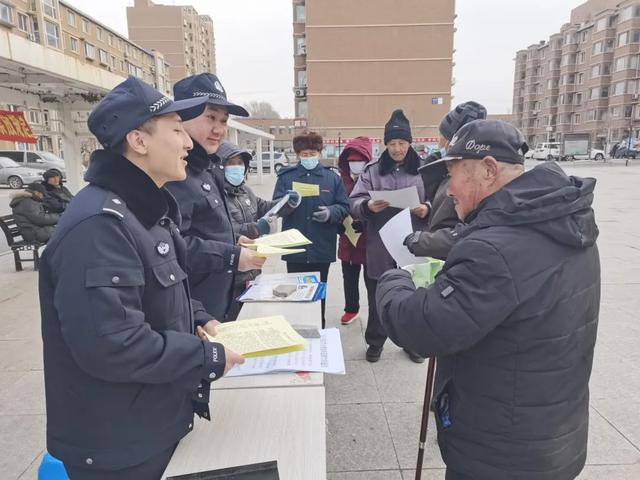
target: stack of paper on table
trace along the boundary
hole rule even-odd
[[[306,340],[307,344],[304,350],[267,357],[253,358],[247,359],[244,364],[235,366],[227,373],[228,377],[255,375],[282,372],[319,372],[331,374],[345,374],[345,366],[339,330],[335,328],[320,330],[320,338]]]
[[[302,350],[306,347],[306,342],[291,326],[283,316],[274,316],[224,323],[217,326],[215,336],[207,335],[210,341],[220,343],[226,348],[246,357],[257,357],[275,355]]]
[[[372,191],[369,192],[370,198],[375,201],[378,200],[382,200],[388,202],[392,208],[393,207],[402,209],[409,208],[411,209],[419,207],[421,204],[416,185],[407,188],[396,190]]]

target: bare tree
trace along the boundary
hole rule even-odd
[[[282,117],[280,115],[274,108],[270,103],[263,101],[252,101],[243,105],[249,112],[252,118],[263,119],[279,119]]]

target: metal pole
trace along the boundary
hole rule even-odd
[[[427,378],[425,387],[425,391],[419,443],[418,456],[416,470],[415,480],[421,480],[422,476],[422,469],[428,429],[428,425],[431,401],[433,390],[434,376],[436,365],[436,357],[430,357],[428,364]]]

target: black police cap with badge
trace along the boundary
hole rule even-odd
[[[512,125],[500,120],[475,120],[463,126],[451,140],[447,154],[444,158],[427,164],[425,168],[448,161],[468,159],[481,159],[490,156],[501,162],[516,164],[525,164],[524,154],[530,150],[521,132]]]
[[[176,113],[185,121],[198,117],[205,110],[206,98],[191,98],[186,100],[174,101],[138,78],[131,76],[110,91],[91,113],[87,123],[90,130],[105,148],[112,148],[122,143],[128,133],[139,127],[151,118],[171,113]]]
[[[204,73],[187,77],[177,82],[174,86],[174,95],[177,100],[200,98],[206,98],[207,103],[212,105],[224,107],[230,114],[245,117],[249,116],[248,111],[244,108],[228,101],[226,92],[219,79],[216,75],[209,73]]]

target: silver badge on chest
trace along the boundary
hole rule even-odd
[[[211,185],[208,183],[203,183],[202,185],[202,189],[207,192],[210,192],[211,190]]]
[[[156,249],[159,255],[164,256],[168,255],[170,251],[170,247],[168,243],[163,241],[161,241],[156,245]]]

